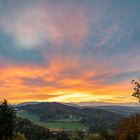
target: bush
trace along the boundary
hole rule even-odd
[[[18,133],[10,140],[27,140],[24,135],[25,134]]]

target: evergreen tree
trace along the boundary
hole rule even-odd
[[[14,107],[9,106],[7,102],[7,100],[4,100],[0,105],[0,140],[8,140],[14,136],[15,132],[15,126],[16,128],[15,122],[16,114],[13,108]]]

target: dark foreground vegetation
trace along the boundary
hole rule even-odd
[[[52,131],[47,128],[42,127],[32,123],[29,120],[16,117],[16,111],[9,105],[8,105],[6,100],[4,100],[0,105],[0,140],[139,140],[140,138],[140,115],[138,114],[133,115],[123,119],[116,125],[116,128],[112,129],[102,128],[102,131],[100,128],[100,133],[98,130],[98,133],[93,132],[90,127],[87,131],[68,131],[64,130],[60,131]],[[92,110],[83,110],[88,113],[93,113]],[[86,120],[84,121],[87,123],[93,123],[91,122],[86,122]],[[95,122],[97,123],[101,123],[102,125],[102,122]]]

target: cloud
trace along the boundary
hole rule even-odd
[[[67,64],[63,61],[58,60],[56,61],[52,61],[51,65],[43,66],[35,65],[37,66],[32,65],[24,66],[19,66],[21,67],[16,66],[4,67],[0,69],[1,76],[0,79],[4,84],[2,86],[0,90],[1,93],[2,91],[9,100],[13,99],[13,100],[24,99],[29,96],[30,97],[26,99],[35,100],[43,100],[41,99],[48,100],[48,98],[51,102],[52,100],[63,101],[77,101],[79,102],[89,98],[92,100],[97,100],[98,102],[99,98],[101,98],[106,96],[111,97],[113,98],[115,94],[120,94],[120,96],[124,96],[123,90],[124,92],[128,91],[128,83],[123,83],[127,81],[124,78],[120,84],[120,80],[117,80],[113,82],[111,81],[114,80],[114,77],[118,77],[118,72],[121,74],[119,71],[113,71],[111,68],[108,73],[103,72],[102,69],[106,67],[106,65],[101,67],[98,64],[98,68],[94,69],[89,67],[84,68],[84,65],[83,65],[79,63],[72,63],[73,61],[67,60]],[[82,98],[80,99],[75,99],[78,95]],[[125,74],[120,75],[122,76]],[[87,62],[82,62],[85,63]],[[40,99],[39,97],[40,94]],[[98,98],[96,97],[99,96]]]
[[[101,2],[96,0],[73,0],[69,1],[59,0],[60,1],[52,0],[27,0],[23,1],[15,0],[11,1],[3,0],[0,3],[0,74],[1,72],[0,80],[2,83],[0,87],[1,98],[5,97],[14,102],[38,100],[61,101],[71,101],[80,102],[85,100],[88,101],[97,101],[122,102],[122,97],[128,97],[131,93],[129,85],[129,81],[140,74],[139,58],[139,47],[140,43],[139,38],[140,34],[139,25],[140,22],[138,12],[139,14],[139,2],[133,3],[135,2],[119,1],[112,0],[112,1]],[[132,100],[127,98],[124,102],[130,101]]]
[[[37,86],[42,87],[43,86],[47,86],[47,82],[46,82],[42,79],[38,77],[39,78],[21,78],[22,82],[23,80],[23,85],[26,85],[32,87],[32,86],[36,86],[37,88]]]
[[[87,14],[88,10],[88,7],[83,4],[78,5],[74,5],[75,3],[76,2],[71,3],[67,3],[65,2],[54,6],[54,3],[49,3],[51,2],[46,3],[36,2],[31,4],[27,4],[25,1],[24,6],[20,5],[20,10],[18,7],[18,11],[13,8],[10,8],[2,18],[2,23],[3,29],[13,37],[17,46],[30,49],[31,48],[37,47],[41,47],[42,43],[51,42],[49,43],[54,43],[55,45],[56,46],[60,44],[62,45],[66,40],[75,46],[79,46],[84,39],[89,29],[89,18]]]

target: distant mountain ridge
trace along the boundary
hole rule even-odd
[[[79,103],[75,102],[67,102],[69,103],[62,102],[58,102],[65,105],[77,107],[81,107],[85,106],[89,107],[104,106],[121,106],[136,107],[140,107],[140,103],[139,102],[127,103],[114,103],[100,102],[77,102]],[[46,103],[44,102],[39,102],[33,101],[35,102],[25,102],[15,105],[16,106],[22,106],[26,105],[33,104]]]
[[[140,103],[139,102],[127,103],[114,103],[100,102],[81,102],[79,103],[73,103],[71,104],[76,104],[80,106],[125,106],[136,107],[140,107]]]
[[[139,113],[140,111],[140,105],[139,107],[136,102],[136,105],[138,106],[131,106],[133,105],[129,106],[125,105],[122,106],[118,104],[119,105],[114,105],[106,103],[107,104],[103,104],[99,103],[98,105],[95,103],[87,103],[85,102],[77,104],[71,103],[67,103],[51,102],[24,102],[26,103],[22,103],[15,106],[17,108],[24,108],[25,105],[26,110],[30,111],[29,110],[31,106],[33,110],[34,106],[36,111],[36,106],[38,109],[38,106],[43,106],[43,108],[41,109],[41,108],[38,110],[42,111],[40,110],[44,111],[42,109],[44,109],[44,105],[45,105],[45,109],[52,110],[52,108],[59,107],[60,110],[64,110],[65,107],[65,110],[69,109],[73,110],[77,109],[75,110],[79,109],[77,110],[84,108],[90,108],[99,109],[112,112],[119,114],[125,115],[129,115],[135,113]]]

